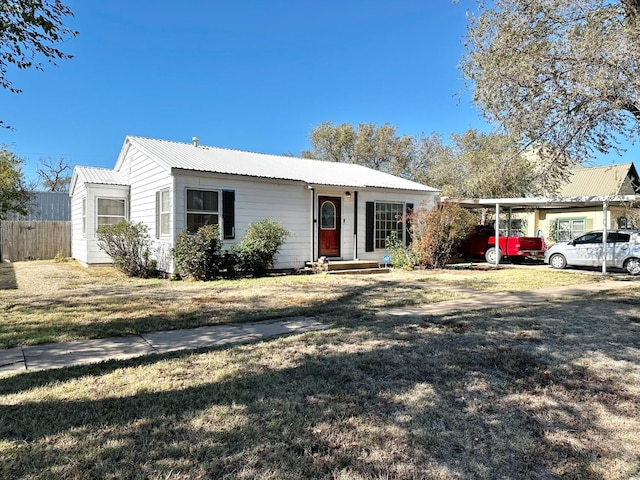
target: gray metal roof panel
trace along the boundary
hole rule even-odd
[[[356,188],[372,187],[436,192],[439,190],[418,183],[359,165],[306,159],[257,153],[206,146],[196,146],[192,144],[129,136],[128,141],[158,161],[174,169],[190,170],[276,179],[300,181],[313,185],[326,185]]]
[[[85,183],[111,185],[128,185],[128,183],[124,177],[120,173],[110,169],[91,167],[75,166],[75,173],[79,179]]]

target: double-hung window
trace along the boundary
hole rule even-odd
[[[219,225],[219,196],[217,191],[199,190],[187,189],[187,230],[193,234],[201,227],[207,225]]]
[[[375,207],[375,249],[386,249],[386,238],[391,236],[394,231],[398,240],[403,244],[404,234],[404,217],[405,207],[404,203],[394,203],[376,202]]]
[[[86,215],[86,197],[82,199],[82,235],[86,235],[86,226],[87,222]]]
[[[126,203],[125,199],[97,198],[97,227],[114,225],[123,220],[126,220]]]
[[[170,236],[170,213],[171,209],[170,194],[170,189],[165,189],[157,192],[157,204],[156,208],[157,214],[157,226],[156,237],[158,238]]]
[[[586,222],[584,218],[578,219],[558,219],[556,226],[556,241],[561,242],[566,242],[578,237],[585,233]]]

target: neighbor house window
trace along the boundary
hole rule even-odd
[[[86,198],[82,198],[82,234],[86,236]]]
[[[580,219],[558,219],[556,225],[556,241],[561,242],[567,242],[585,233],[586,228],[586,220],[582,218]]]
[[[404,215],[405,207],[403,203],[392,203],[376,202],[375,207],[375,248],[382,249],[386,247],[385,242],[386,238],[390,236],[395,231],[398,239],[402,244],[404,236],[404,223],[403,219]]]
[[[119,199],[97,198],[97,227],[114,225],[123,220],[126,220],[126,203],[124,199]]]
[[[217,191],[187,190],[187,231],[194,233],[201,227],[207,225],[219,225],[219,200]]]
[[[170,232],[170,191],[168,189],[157,192],[157,203],[156,207],[157,215],[157,230],[156,234],[157,238],[169,236]]]

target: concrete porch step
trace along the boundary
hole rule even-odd
[[[378,268],[378,262],[372,261],[348,260],[332,261],[330,260],[327,266],[329,271],[345,270],[362,269],[367,269]]]
[[[325,272],[328,275],[337,275],[360,274],[376,274],[389,273],[391,269],[387,268],[379,268],[376,263],[376,266],[371,268],[344,269],[332,270]]]

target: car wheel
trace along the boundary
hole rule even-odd
[[[496,265],[496,255],[498,255],[502,258],[502,252],[498,250],[494,247],[490,247],[492,248],[487,249],[485,253],[485,258],[486,262],[492,264]],[[498,264],[500,260],[501,259],[498,259]]]
[[[640,259],[636,258],[630,258],[625,261],[624,266],[625,269],[628,273],[632,275],[636,275],[640,274]]]
[[[549,263],[553,268],[558,269],[563,269],[565,268],[567,264],[566,260],[564,256],[560,254],[555,254],[550,257],[549,262]]]

